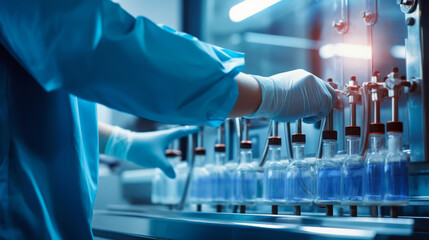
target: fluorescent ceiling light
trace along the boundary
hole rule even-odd
[[[339,43],[337,44],[327,44],[322,46],[319,50],[319,54],[321,58],[327,59],[336,56],[351,58],[363,59],[367,59],[367,60],[371,59],[371,47],[364,45],[351,44],[343,43]]]
[[[230,19],[234,22],[239,22],[250,17],[251,16],[281,1],[279,0],[245,0],[234,6],[230,9],[229,14]]]

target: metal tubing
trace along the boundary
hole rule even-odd
[[[356,104],[352,103],[350,107],[351,107],[351,126],[356,126]]]
[[[317,150],[316,154],[316,158],[320,159],[322,156],[322,147],[323,135],[323,131],[324,131],[327,120],[326,118],[323,118],[321,122],[320,131],[319,137]]]
[[[369,133],[370,117],[371,113],[371,109],[370,98],[368,92],[368,88],[367,83],[366,85],[365,82],[360,90],[362,91],[361,94],[363,101],[363,108],[362,106],[363,112],[362,130],[361,143],[360,156],[366,157],[367,149],[368,151]]]
[[[202,205],[201,204],[197,204],[197,212],[201,212],[202,210]]]
[[[262,154],[260,156],[259,162],[259,166],[261,169],[264,165],[265,164],[268,153],[268,137],[269,137],[272,130],[272,119],[268,125],[268,128],[267,135],[265,139],[265,142]]]
[[[378,101],[374,102],[374,123],[380,123],[380,103],[381,102]]]
[[[398,110],[399,112],[399,101],[398,97],[392,97],[392,121],[398,121],[399,119],[398,114],[399,116]]]
[[[297,133],[301,134],[302,132],[302,121],[303,120],[299,119],[297,125]]]
[[[245,119],[245,122],[243,132],[244,136],[244,140],[248,141],[250,139],[249,136],[250,120],[251,119]]]
[[[220,213],[221,211],[222,213],[222,205],[218,205],[220,204],[216,205],[216,212]]]
[[[293,150],[292,146],[291,131],[290,123],[288,122],[287,124],[286,122],[284,126],[285,130],[285,134],[286,146],[286,150],[290,159],[293,159]]]

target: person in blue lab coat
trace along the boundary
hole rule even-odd
[[[0,239],[92,239],[91,216],[96,192],[99,151],[129,160],[148,167],[159,167],[169,176],[174,177],[174,171],[162,156],[164,148],[172,139],[197,131],[191,127],[151,133],[135,133],[105,125],[98,127],[95,102],[138,116],[165,123],[217,126],[229,116],[266,117],[280,121],[290,121],[300,118],[312,123],[325,116],[336,103],[335,92],[317,77],[300,69],[269,77],[252,76],[241,73],[244,63],[244,55],[204,43],[188,35],[157,25],[143,17],[133,18],[118,5],[108,0],[70,0],[66,1],[50,0],[24,0],[18,1],[0,0]]]

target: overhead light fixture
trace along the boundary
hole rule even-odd
[[[345,43],[340,43],[336,44],[327,44],[320,47],[319,52],[320,57],[326,59],[336,56],[344,57],[349,58],[364,59],[368,60],[371,59],[371,47],[366,45],[349,44]]]
[[[232,7],[229,12],[229,16],[232,22],[239,22],[250,17],[250,16],[254,15],[259,12],[260,12],[269,7],[281,1],[282,0],[245,0]]]

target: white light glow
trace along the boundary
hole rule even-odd
[[[366,238],[375,237],[375,231],[371,231],[352,229],[331,228],[327,227],[318,227],[302,226],[301,229],[308,232],[317,233],[315,234],[332,235],[342,236],[357,237]]]
[[[230,9],[229,14],[231,21],[235,22],[239,22],[250,17],[251,16],[281,1],[279,0],[245,0],[234,6]]]
[[[401,45],[396,45],[392,47],[390,51],[392,56],[395,58],[401,59],[405,59],[406,57],[406,53],[405,46]]]
[[[329,44],[323,45],[319,50],[319,56],[325,59],[330,58],[336,56],[346,57],[348,58],[367,59],[371,59],[371,47],[364,45],[351,44],[344,43],[340,43],[336,44]]]

